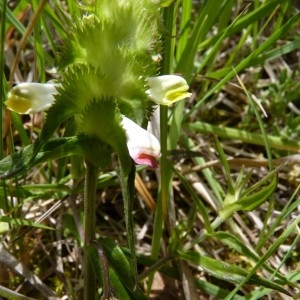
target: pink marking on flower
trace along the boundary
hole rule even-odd
[[[152,168],[158,168],[157,158],[160,157],[160,144],[156,137],[152,134],[138,125],[134,122],[128,118],[122,115],[122,122],[121,124],[124,129],[126,133],[127,142],[127,146],[129,153],[131,157],[135,162],[135,163],[148,166]]]
[[[138,164],[142,165],[146,165],[154,169],[156,169],[158,167],[158,163],[156,158],[150,155],[144,153],[140,153],[135,159],[135,162]]]

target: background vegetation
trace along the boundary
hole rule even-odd
[[[136,182],[137,197],[134,206],[134,212],[139,280],[144,292],[144,296],[135,294],[129,275],[122,197],[116,170],[112,167],[98,175],[96,196],[97,238],[105,251],[94,258],[96,266],[101,259],[109,262],[110,281],[103,280],[99,287],[99,294],[105,285],[124,287],[124,293],[113,289],[111,294],[122,299],[284,299],[299,298],[300,267],[299,262],[299,172],[300,95],[299,80],[300,17],[297,1],[284,0],[246,1],[233,0],[205,1],[178,0],[162,10],[164,22],[163,27],[162,73],[179,73],[188,81],[193,97],[170,108],[162,107],[160,114],[162,155],[158,172],[139,167]],[[0,193],[0,231],[1,235],[0,256],[0,296],[11,299],[82,299],[83,284],[81,226],[84,171],[72,175],[70,166],[72,158],[44,163],[28,172],[25,176],[1,182]],[[10,1],[0,0],[1,20],[0,95],[3,103],[10,88],[16,82],[45,82],[56,77],[55,57],[61,40],[67,36],[70,23],[81,15],[80,5],[89,2],[32,0]],[[33,142],[43,125],[43,114],[20,116],[6,111],[2,104],[2,116],[0,154],[2,158]],[[64,135],[64,129],[60,127],[57,136]],[[74,185],[74,175],[80,178]]]

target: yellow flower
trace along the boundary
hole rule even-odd
[[[55,100],[54,96],[57,92],[56,85],[49,83],[44,84],[40,83],[21,83],[12,88],[12,90],[8,94],[5,104],[7,108],[18,113],[23,114],[30,114],[39,112],[49,108]]]
[[[189,88],[185,79],[179,76],[175,75],[164,75],[156,77],[151,77],[145,78],[150,88],[145,93],[156,103],[161,105],[165,105],[169,106],[178,101],[191,96],[191,93],[187,92]]]

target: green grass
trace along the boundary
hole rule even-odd
[[[135,246],[142,292],[134,290],[134,279],[128,263],[129,252],[126,246],[125,225],[118,177],[113,166],[99,172],[95,198],[97,253],[90,254],[94,265],[103,267],[95,270],[99,292],[114,284],[123,287],[122,294],[135,299],[153,298],[156,292],[162,298],[163,288],[155,275],[159,271],[167,290],[171,290],[176,299],[191,299],[197,297],[221,299],[278,299],[285,294],[290,299],[299,295],[299,226],[298,207],[300,203],[299,192],[299,136],[300,132],[299,97],[299,65],[297,53],[300,47],[300,14],[291,0],[248,1],[199,1],[183,0],[174,2],[162,11],[164,21],[162,35],[163,42],[161,74],[179,73],[189,82],[192,97],[173,106],[160,108],[161,159],[159,172],[138,168],[139,173],[156,204],[155,212],[146,206],[143,195],[139,194],[134,203],[135,234],[138,238]],[[40,165],[31,169],[23,176],[0,182],[0,231],[1,237],[0,260],[4,267],[0,271],[0,295],[9,299],[41,299],[54,295],[61,298],[65,295],[70,299],[82,299],[82,239],[84,167],[76,155],[56,161],[46,150],[39,158]],[[18,79],[44,82],[53,79],[51,72],[61,39],[65,37],[72,19],[80,18],[80,8],[71,1],[0,1],[1,24],[0,75],[1,85],[0,96],[3,104],[7,92]],[[1,157],[7,156],[33,143],[43,125],[43,115],[24,117],[6,112],[1,104],[4,120],[1,130],[3,135],[0,145]],[[35,275],[44,281],[38,287],[32,284]],[[102,279],[109,272],[111,283]],[[64,128],[57,130],[57,136],[63,136]],[[266,118],[258,105],[257,100],[266,112]],[[74,154],[70,139],[69,154]],[[109,263],[108,271],[102,269]]]

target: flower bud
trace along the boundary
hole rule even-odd
[[[8,94],[7,100],[4,102],[7,108],[18,113],[23,114],[30,114],[39,112],[49,108],[55,100],[54,96],[57,92],[56,85],[49,83],[44,84],[42,83],[21,83],[12,88],[12,89]]]
[[[189,88],[185,79],[179,76],[175,75],[164,75],[156,77],[151,77],[145,78],[150,88],[145,93],[156,103],[161,105],[165,105],[169,106],[178,101],[191,96],[191,93],[187,92]]]
[[[131,157],[137,164],[146,165],[152,168],[157,168],[158,164],[157,163],[157,158],[160,157],[160,144],[156,137],[149,132],[138,125],[130,119],[122,115],[122,120],[121,124],[126,133],[127,142],[127,146],[129,153]]]

